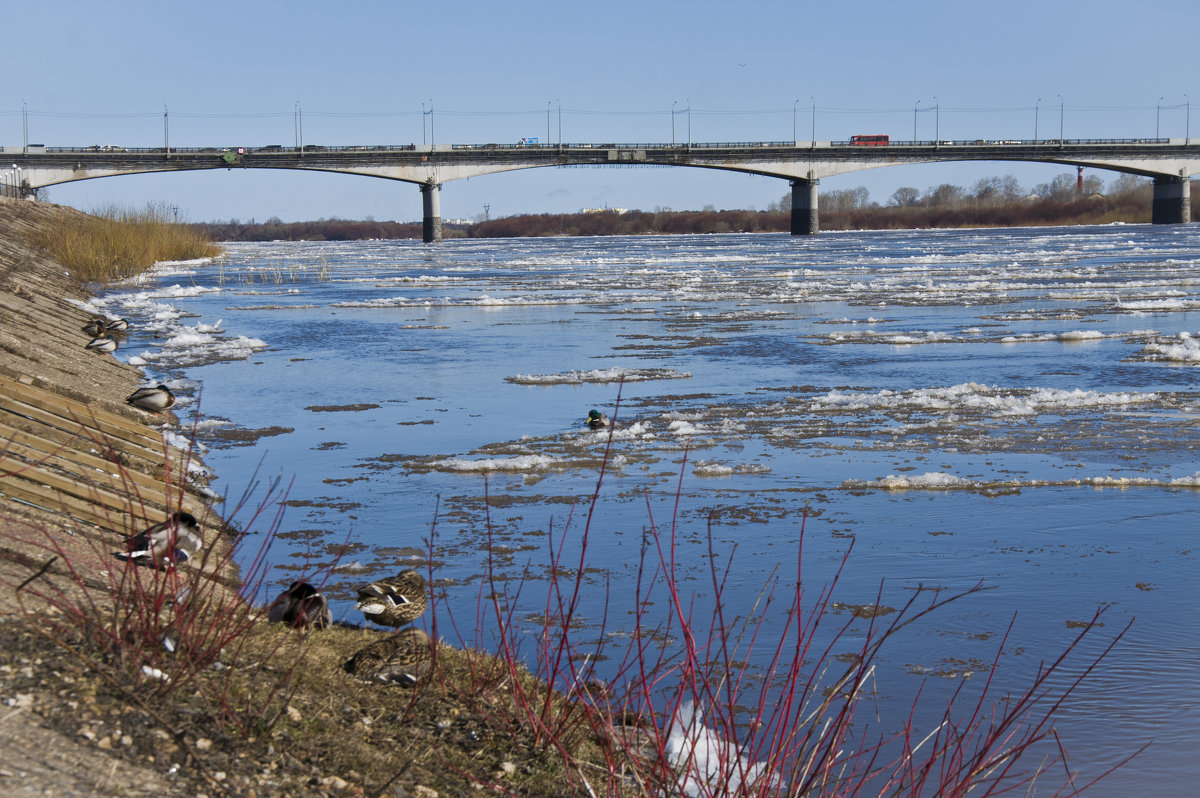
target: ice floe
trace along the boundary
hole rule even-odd
[[[660,380],[689,379],[692,374],[671,369],[649,368],[628,368],[614,367],[608,369],[578,370],[548,374],[517,374],[505,378],[506,382],[517,384],[534,385],[633,382]]]

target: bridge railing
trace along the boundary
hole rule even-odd
[[[401,145],[322,145],[308,144],[298,148],[279,145],[211,147],[136,147],[102,146],[71,147],[41,146],[27,154],[146,155],[221,155],[227,152],[258,156],[291,156],[326,153],[413,152],[433,153],[451,151],[555,152],[566,150],[642,150],[687,152],[697,150],[750,151],[764,149],[845,148],[861,149],[898,148],[981,147],[1041,147],[1139,145],[1183,145],[1191,142],[1183,139],[1157,138],[1104,138],[1074,139],[1038,138],[1040,139],[892,140],[887,143],[868,146],[849,140],[817,141],[779,141],[636,143],[621,142],[448,144],[430,145],[405,144]],[[19,148],[6,148],[7,152],[19,153]]]

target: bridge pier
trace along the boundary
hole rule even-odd
[[[810,235],[817,234],[819,230],[818,205],[818,189],[819,179],[798,179],[792,181],[790,232],[793,235]]]
[[[431,178],[420,185],[423,203],[423,242],[428,243],[438,242],[442,240],[442,223],[440,215],[440,184]]]
[[[1153,187],[1152,224],[1172,224],[1189,223],[1191,219],[1190,180],[1185,177],[1154,177]]]

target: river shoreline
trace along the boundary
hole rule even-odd
[[[46,611],[34,596],[12,590],[39,571],[43,578],[61,578],[74,569],[104,569],[107,564],[96,559],[97,550],[119,549],[121,538],[181,505],[205,520],[209,544],[220,539],[216,516],[207,507],[202,471],[191,455],[164,446],[164,418],[126,405],[125,398],[142,383],[141,370],[84,347],[91,337],[81,329],[93,316],[83,307],[88,292],[57,263],[27,243],[35,230],[77,210],[43,203],[7,200],[0,202],[0,400],[0,434],[4,439],[5,467],[0,470],[0,620],[8,630],[30,613]],[[109,767],[116,761],[92,744],[62,735],[39,721],[36,711],[49,696],[10,691],[6,672],[0,675],[0,690],[11,708],[0,723],[0,745],[4,750],[0,781],[6,794],[170,793],[179,791],[157,773],[130,763]],[[193,466],[184,486],[176,475],[189,471],[187,461]],[[48,553],[48,546],[60,551],[61,556]]]

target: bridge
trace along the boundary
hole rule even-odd
[[[11,175],[15,193],[27,197],[43,187],[80,180],[152,172],[246,168],[303,170],[346,173],[407,182],[419,186],[423,199],[423,237],[428,243],[442,239],[439,192],[445,182],[507,171],[554,166],[651,165],[717,169],[781,178],[792,183],[791,234],[802,235],[818,233],[818,183],[824,178],[872,168],[949,161],[1016,161],[1052,163],[1109,170],[1153,178],[1152,222],[1162,224],[1191,222],[1189,176],[1200,173],[1200,145],[1189,138],[1043,140],[893,141],[857,138],[847,141],[636,144],[568,144],[558,143],[405,145],[401,146],[296,146],[196,148],[47,147],[40,145],[3,148],[0,176]]]

